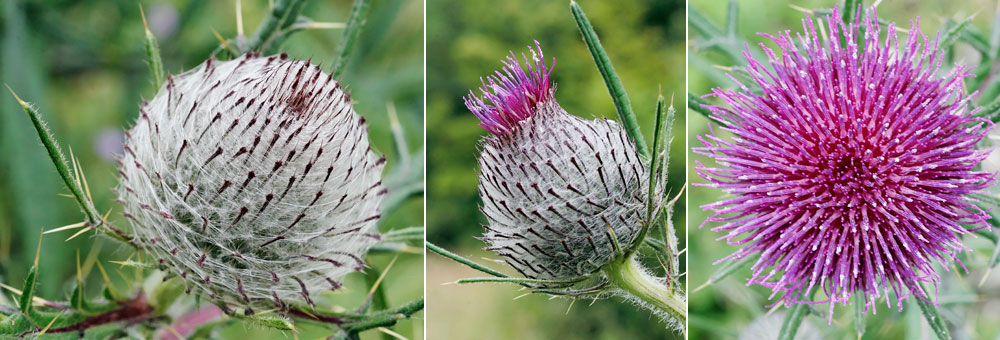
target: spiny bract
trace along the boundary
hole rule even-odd
[[[636,242],[646,207],[648,172],[634,145],[620,125],[608,120],[586,120],[570,115],[553,98],[554,90],[549,81],[549,70],[541,59],[543,55],[536,42],[537,51],[532,49],[534,65],[524,56],[529,71],[523,70],[512,52],[504,64],[504,72],[489,77],[480,90],[490,105],[471,93],[465,99],[466,104],[482,121],[482,126],[494,134],[481,141],[479,189],[483,204],[482,210],[489,222],[483,237],[489,249],[506,258],[506,262],[526,277],[551,280],[576,280],[597,271]]]
[[[866,311],[884,296],[889,303],[890,289],[899,305],[908,295],[927,300],[931,296],[920,285],[927,282],[937,285],[940,277],[932,263],[947,268],[958,252],[965,248],[959,237],[971,229],[987,228],[987,216],[969,196],[994,184],[994,175],[976,169],[990,151],[975,149],[992,125],[988,120],[976,117],[962,86],[970,68],[958,65],[945,75],[938,76],[943,57],[935,42],[929,41],[913,23],[902,49],[894,25],[889,25],[884,43],[879,43],[881,27],[873,10],[863,20],[845,27],[837,13],[826,18],[830,41],[821,43],[809,18],[803,20],[804,35],[797,41],[786,31],[771,39],[780,49],[780,58],[762,44],[770,66],[762,64],[746,53],[749,74],[760,88],[759,95],[742,86],[742,91],[715,89],[713,93],[729,107],[710,106],[714,118],[727,124],[723,129],[736,135],[730,142],[713,135],[699,137],[703,144],[695,152],[714,158],[721,168],[698,165],[695,169],[704,180],[734,196],[702,207],[716,213],[706,221],[721,222],[713,230],[726,232],[728,243],[744,246],[729,258],[740,258],[760,253],[749,282],[772,288],[786,304],[810,300],[806,292],[819,289],[832,302],[848,302],[853,293],[863,294]]]
[[[375,155],[370,148],[364,119],[354,112],[350,98],[337,81],[310,62],[291,60],[285,54],[263,58],[249,53],[233,61],[208,60],[195,69],[170,79],[154,98],[141,106],[139,121],[128,132],[124,155],[121,159],[119,196],[126,209],[124,215],[131,220],[137,242],[170,272],[184,278],[189,293],[192,287],[216,301],[253,308],[257,306],[287,309],[291,303],[313,303],[312,294],[341,287],[341,279],[350,272],[362,270],[365,253],[379,238],[374,229],[384,191],[380,181],[384,159]]]

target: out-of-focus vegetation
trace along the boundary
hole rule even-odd
[[[488,133],[479,127],[477,118],[464,107],[461,97],[481,85],[479,79],[502,67],[500,61],[512,51],[519,57],[535,39],[541,44],[546,60],[556,59],[552,79],[557,84],[556,99],[568,112],[584,117],[616,117],[614,106],[603,81],[577,29],[567,1],[452,1],[432,0],[427,3],[427,93],[428,167],[427,194],[428,240],[466,257],[510,273],[506,266],[482,258],[495,259],[475,237],[481,235],[485,219],[478,210],[477,175],[477,141]],[[432,253],[427,258],[428,339],[617,339],[674,338],[679,336],[646,311],[611,298],[590,305],[590,301],[551,300],[538,293],[513,300],[524,292],[513,285],[486,284],[468,285],[441,285],[465,277],[480,276],[477,272]],[[648,144],[652,138],[656,98],[660,86],[665,96],[675,95],[674,107],[684,107],[684,2],[659,0],[585,1],[579,1],[596,30],[627,91]],[[684,184],[684,138],[675,138],[672,146],[669,179],[673,194],[677,193]],[[684,249],[685,210],[683,199],[675,208],[674,221]],[[679,116],[673,127],[673,136],[684,136],[684,118]],[[654,259],[646,259],[649,267],[658,267]]]
[[[237,36],[236,1],[130,1],[26,1],[4,0],[0,9],[0,80],[10,85],[24,100],[35,103],[65,151],[69,149],[81,163],[98,209],[111,210],[111,222],[127,226],[111,188],[116,185],[115,154],[121,153],[122,132],[136,117],[140,101],[155,94],[145,55],[140,8],[142,4],[151,29],[158,39],[167,73],[176,74],[202,63],[219,44],[213,30],[228,38]],[[388,170],[397,162],[387,111],[396,109],[412,153],[420,149],[423,138],[423,18],[421,1],[386,0],[374,2],[351,60],[340,79],[353,97],[356,111],[367,118],[373,146],[389,158]],[[66,191],[25,115],[12,96],[6,93],[0,96],[0,282],[20,288],[32,262],[41,229],[52,229],[82,220],[72,199],[58,196]],[[38,293],[42,297],[64,301],[73,283],[77,252],[89,277],[90,296],[98,296],[103,282],[93,267],[99,260],[120,292],[127,290],[133,271],[107,261],[123,261],[130,253],[113,241],[87,234],[65,243],[71,232],[45,235],[42,244]],[[421,255],[401,255],[383,281],[389,306],[397,306],[423,296],[423,272]],[[279,50],[297,58],[310,58],[331,71],[341,30],[307,30],[292,35]],[[345,22],[351,9],[351,1],[307,1],[302,14],[315,21]],[[380,222],[381,230],[423,225],[422,199],[412,199]],[[356,308],[367,293],[367,284],[359,273],[348,277],[346,289],[333,294],[331,301],[346,308]],[[284,338],[283,333],[237,323],[224,328],[225,338],[256,339]],[[267,0],[243,0],[241,11],[247,36],[268,12]],[[392,329],[412,339],[422,338],[422,314],[412,321],[403,321]],[[383,270],[394,255],[371,255],[368,262]],[[298,336],[311,339],[325,334],[319,328],[304,327]],[[0,303],[9,305],[12,297],[5,291],[0,294]],[[378,331],[371,331],[365,338],[382,338]]]
[[[721,265],[712,264],[739,248],[715,239],[722,235],[709,230],[714,224],[696,227],[711,215],[698,207],[716,201],[723,195],[718,189],[696,186],[690,186],[690,267],[698,269],[690,271],[689,326],[691,339],[774,339],[784,318],[774,318],[765,306],[770,304],[771,290],[760,286],[745,287],[745,279],[750,276],[750,270],[745,268],[716,283],[695,292],[694,288],[703,284]],[[959,266],[937,267],[942,278],[938,309],[950,327],[954,339],[996,339],[1000,333],[1000,318],[996,312],[1000,302],[1000,277],[995,273],[981,284],[994,246],[983,238],[965,237],[965,243],[972,249],[958,256],[969,272]],[[970,26],[981,32],[989,32],[994,20],[995,2],[983,0],[967,1],[908,1],[882,1],[877,8],[879,19],[894,22],[900,27],[908,29],[912,20],[919,16],[919,27],[932,41],[947,19],[952,25],[974,15]],[[755,48],[759,42],[774,47],[768,38],[755,34],[759,32],[774,34],[780,31],[802,32],[803,12],[794,8],[830,8],[843,2],[827,0],[787,1],[743,0],[739,2],[738,28],[737,34]],[[909,298],[902,313],[886,307],[885,299],[878,303],[876,313],[869,312],[865,317],[864,339],[929,339],[936,338],[917,305]],[[697,96],[708,94],[713,87],[735,88],[719,66],[732,66],[732,61],[714,50],[708,51],[699,42],[689,45],[689,92]],[[807,317],[799,333],[800,338],[806,333],[831,339],[857,338],[854,306],[836,305],[832,325],[827,325],[827,315]],[[702,13],[717,26],[725,27],[728,1],[692,0],[689,7]],[[696,137],[708,134],[710,121],[699,113],[689,110],[688,144],[693,147],[701,145]],[[952,56],[955,62],[968,65],[981,65],[979,54],[960,39]],[[690,163],[715,164],[710,158],[690,153]],[[689,179],[692,184],[706,182],[691,170]],[[814,306],[817,311],[828,313],[826,304]],[[692,26],[691,42],[701,37]],[[993,98],[982,98],[982,92],[976,100],[991,102]],[[721,137],[727,138],[732,136],[715,128]],[[953,65],[945,61],[945,71]],[[873,1],[862,1],[869,7]],[[900,42],[907,36],[901,33]],[[706,98],[715,104],[715,98]]]

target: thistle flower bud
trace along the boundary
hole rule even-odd
[[[482,120],[482,126],[493,134],[481,142],[479,190],[483,203],[482,210],[489,222],[483,238],[490,250],[505,258],[507,263],[527,278],[554,280],[574,280],[598,271],[637,241],[648,188],[648,172],[635,147],[619,124],[606,120],[585,120],[569,114],[553,99],[554,88],[549,81],[550,68],[545,65],[541,49],[537,42],[530,61],[523,55],[527,71],[521,67],[513,53],[504,63],[504,70],[484,80],[480,98],[471,92],[465,99],[466,106]]]
[[[263,58],[250,54],[231,61],[208,60],[193,70],[169,79],[156,96],[141,106],[139,121],[128,131],[124,155],[120,161],[120,197],[139,243],[167,270],[184,279],[189,291],[196,289],[218,302],[251,307],[260,306],[287,309],[290,303],[313,303],[314,293],[339,288],[344,275],[363,269],[365,253],[379,238],[374,229],[384,191],[380,180],[384,161],[370,149],[364,118],[354,113],[349,96],[331,76],[307,61],[289,60],[285,54]]]

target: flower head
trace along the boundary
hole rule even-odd
[[[830,41],[821,42],[809,18],[802,21],[805,31],[796,41],[787,30],[776,37],[764,34],[777,44],[780,56],[763,46],[770,65],[763,64],[746,53],[749,74],[760,90],[756,93],[741,84],[742,91],[715,89],[712,95],[720,98],[727,106],[710,106],[714,119],[725,122],[723,129],[735,135],[730,141],[713,135],[699,137],[704,145],[694,151],[713,158],[722,167],[714,168],[698,164],[696,171],[703,178],[732,197],[702,207],[715,213],[708,221],[722,223],[712,230],[724,232],[729,243],[744,246],[728,258],[741,258],[759,253],[749,284],[761,284],[783,293],[782,302],[798,303],[811,290],[821,289],[831,302],[847,302],[854,293],[864,294],[866,309],[891,291],[899,303],[910,294],[926,300],[928,296],[919,285],[925,281],[936,285],[940,279],[932,263],[946,267],[964,247],[959,236],[970,232],[962,224],[985,229],[987,217],[968,195],[993,185],[994,175],[975,169],[989,152],[974,148],[992,126],[986,119],[976,118],[961,84],[970,68],[958,65],[946,74],[940,75],[942,56],[933,43],[912,23],[907,41],[900,47],[893,24],[883,31],[873,10],[861,21],[844,26],[836,13],[826,18]]]
[[[349,96],[331,76],[307,61],[289,60],[286,55],[262,58],[249,54],[234,60],[222,62],[210,59],[197,68],[170,79],[152,100],[142,105],[136,125],[129,130],[120,169],[120,197],[140,245],[152,254],[164,269],[185,279],[185,285],[218,301],[247,307],[262,306],[286,309],[291,302],[313,304],[312,294],[340,287],[343,275],[363,269],[365,253],[379,238],[374,229],[384,191],[380,180],[384,159],[375,155],[369,145],[364,119],[354,112]]]
[[[483,121],[483,127],[494,134],[481,141],[479,189],[483,204],[482,210],[489,222],[483,237],[489,249],[506,258],[506,262],[526,277],[553,280],[569,280],[578,279],[597,271],[636,242],[645,208],[648,172],[634,145],[619,124],[606,120],[585,120],[569,114],[552,98],[552,86],[548,81],[549,68],[535,59],[534,67],[526,58],[528,73],[512,58],[507,59],[504,72],[512,77],[491,78],[491,84],[500,83],[504,85],[485,86],[480,90],[494,105],[484,105],[482,100],[470,95],[465,101]]]

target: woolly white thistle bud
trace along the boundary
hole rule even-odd
[[[321,68],[306,61],[288,60],[287,55],[262,58],[250,53],[235,60],[222,62],[210,59],[197,68],[168,80],[158,94],[140,108],[141,117],[129,131],[120,169],[121,180],[120,197],[139,243],[169,271],[184,278],[189,292],[193,287],[219,302],[245,306],[249,311],[254,306],[289,308],[289,303],[313,303],[311,295],[321,291],[340,288],[343,275],[363,269],[365,253],[379,238],[374,229],[384,191],[380,181],[384,160],[371,152],[364,119],[354,112],[349,95]]]
[[[598,271],[629,248],[637,241],[646,209],[645,199],[648,194],[648,170],[623,128],[615,122],[606,120],[585,120],[569,114],[553,99],[554,89],[549,81],[550,70],[544,63],[541,49],[536,41],[536,50],[532,50],[533,63],[523,56],[528,69],[524,70],[512,53],[504,63],[503,73],[498,72],[483,82],[481,98],[470,92],[464,102],[482,121],[481,126],[494,134],[481,141],[479,189],[483,204],[482,210],[489,222],[483,239],[492,251],[506,258],[506,262],[527,278],[551,280],[576,280]]]

